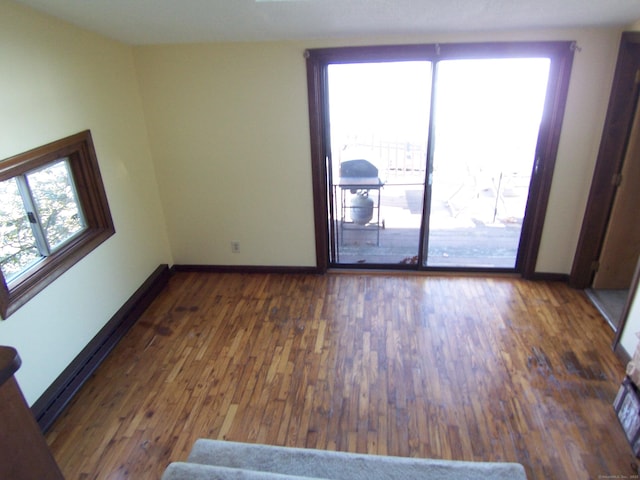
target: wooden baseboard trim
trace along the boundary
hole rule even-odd
[[[156,297],[168,283],[170,272],[168,265],[164,264],[159,266],[141,286],[117,312],[33,405],[31,409],[42,431],[46,432],[68,404],[77,392],[88,379]]]
[[[616,356],[621,362],[622,364],[626,366],[631,360],[631,355],[618,343],[614,348],[613,350]]]
[[[278,266],[259,266],[241,265],[237,266],[219,265],[174,265],[171,271],[178,272],[228,273],[275,273],[298,274],[314,274],[323,273],[316,267],[300,267]]]
[[[528,279],[535,281],[555,281],[559,282],[568,283],[569,279],[569,274],[553,273],[536,272]]]
[[[171,271],[176,272],[228,273],[277,273],[300,274],[321,274],[326,272],[317,267],[260,266],[242,265],[208,265],[186,264],[177,264],[172,266]],[[376,269],[332,268],[332,272],[365,274],[370,272],[390,274],[409,274],[416,273],[425,275],[459,275],[466,276],[470,275],[485,276],[520,276],[516,272],[489,270],[468,271],[462,269],[453,271],[451,270],[410,270]],[[569,280],[569,274],[539,272],[533,275],[529,280],[538,281],[555,281],[567,283]]]

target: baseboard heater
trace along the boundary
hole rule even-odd
[[[170,276],[170,270],[168,265],[164,264],[159,266],[143,284],[117,312],[31,407],[33,413],[42,431],[46,432],[52,425],[81,387],[89,378],[167,284]]]

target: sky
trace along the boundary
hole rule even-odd
[[[546,90],[550,61],[543,58],[528,59],[446,60],[437,63],[435,107],[435,169],[457,169],[470,164],[477,168],[531,170]],[[428,138],[433,64],[425,61],[329,65],[329,103],[332,144],[334,150],[343,150],[356,137],[365,143],[374,138],[390,141],[426,144]],[[380,159],[372,158],[373,163],[379,163]]]

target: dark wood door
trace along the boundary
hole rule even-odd
[[[570,277],[570,284],[577,288],[586,288],[591,286],[598,266],[598,261],[602,251],[616,196],[617,187],[628,148],[640,89],[639,77],[640,67],[640,32],[625,32],[622,36],[609,104],[586,210]]]
[[[622,167],[614,202],[598,263],[598,268],[594,277],[592,287],[598,289],[628,289],[631,284],[635,267],[640,251],[640,212],[638,208],[640,204],[640,154],[640,115],[637,107],[635,117]]]

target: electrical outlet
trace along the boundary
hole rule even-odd
[[[232,241],[231,244],[231,249],[232,253],[240,253],[240,242],[236,241]]]

